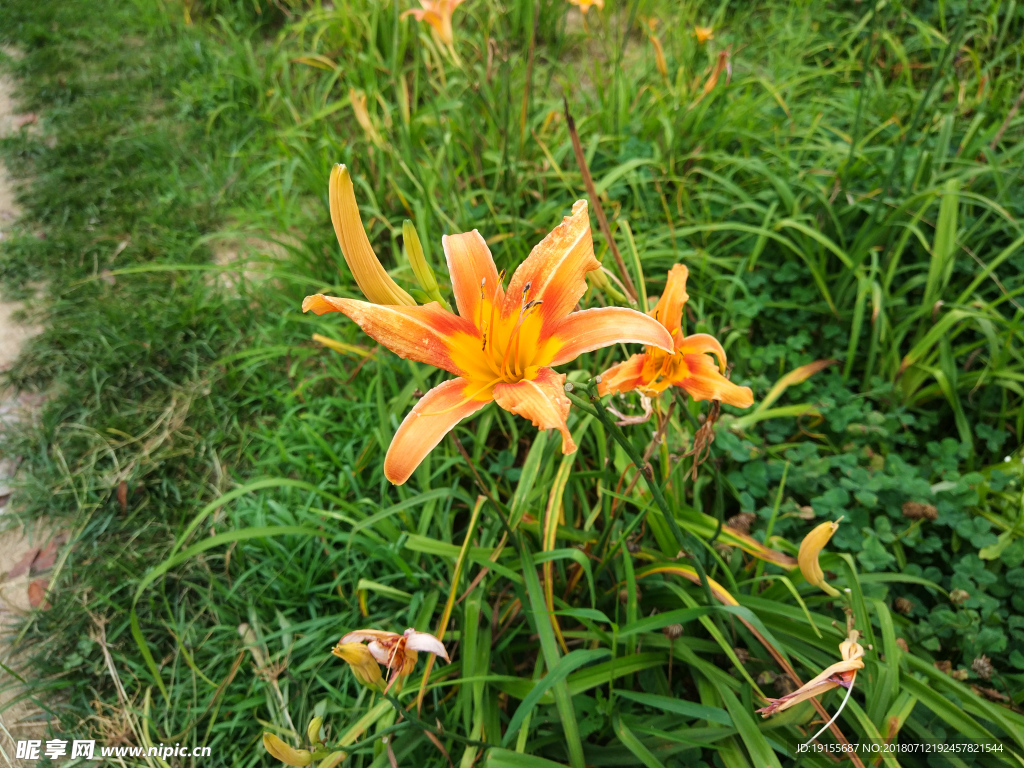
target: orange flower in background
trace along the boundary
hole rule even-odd
[[[434,29],[443,44],[450,46],[454,43],[452,20],[452,15],[455,9],[465,1],[463,0],[419,0],[422,9],[411,9],[402,14],[403,17],[410,15],[414,16],[418,21],[427,23]]]
[[[864,649],[857,641],[859,634],[856,630],[850,630],[848,638],[839,645],[843,660],[826,668],[818,675],[795,691],[777,699],[770,699],[767,707],[757,710],[763,717],[767,717],[834,688],[841,687],[852,690],[858,670],[864,668]]]
[[[670,386],[677,386],[683,389],[695,400],[716,400],[745,409],[754,403],[751,388],[738,386],[723,376],[727,363],[726,355],[720,343],[709,334],[683,335],[681,325],[683,308],[688,298],[686,287],[688,271],[685,265],[677,264],[669,271],[665,289],[657,304],[649,314],[665,327],[672,336],[675,351],[667,353],[659,349],[648,348],[644,353],[636,354],[602,373],[598,390],[600,395],[637,390],[648,396],[656,395]],[[713,353],[718,359],[718,366],[706,353]]]
[[[694,26],[694,34],[699,44],[703,44],[714,37],[712,27]]]
[[[570,4],[578,6],[582,14],[586,14],[589,10],[591,6],[596,6],[599,10],[603,10],[604,6],[604,0],[569,0]]]
[[[388,676],[395,675],[386,688],[390,688],[396,677],[409,674],[415,666],[419,651],[431,653],[450,663],[450,659],[444,646],[435,636],[409,628],[402,635],[392,632],[369,629],[358,630],[348,633],[341,638],[331,653],[347,661],[359,681],[369,685],[375,685],[373,671],[369,666],[384,665],[388,671]],[[378,667],[375,680],[381,679]],[[357,647],[365,650],[353,654]]]
[[[421,306],[373,304],[352,299],[313,295],[305,298],[302,311],[343,313],[358,324],[364,332],[402,357],[434,366],[456,375],[423,396],[398,428],[384,460],[384,474],[393,484],[404,484],[423,459],[458,422],[494,402],[511,413],[525,417],[541,429],[557,429],[562,433],[562,453],[574,453],[576,446],[566,424],[570,403],[564,392],[565,376],[549,367],[570,362],[583,353],[614,344],[631,342],[671,351],[673,338],[661,323],[635,310],[611,307],[572,311],[587,289],[586,274],[601,267],[594,255],[587,204],[582,199],[516,270],[506,290],[483,237],[476,231],[442,237],[458,314],[445,310],[437,301]],[[344,227],[357,227],[361,234],[338,232],[342,244],[366,240],[356,212],[334,218]],[[367,260],[374,275],[379,263]]]

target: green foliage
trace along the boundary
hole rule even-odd
[[[870,649],[838,726],[850,741],[919,743],[1000,743],[999,764],[1024,755],[1024,718],[998,697],[1024,702],[1024,514],[1022,510],[1022,274],[1021,116],[1005,121],[1020,88],[1023,12],[1012,2],[981,11],[962,4],[756,4],[755,8],[655,2],[617,3],[580,21],[561,0],[469,0],[456,10],[456,60],[394,2],[81,4],[39,0],[5,5],[0,36],[22,48],[25,107],[43,113],[44,136],[23,133],[2,143],[9,165],[34,182],[22,193],[27,219],[0,253],[0,276],[24,297],[42,280],[48,327],[9,376],[50,393],[40,429],[8,438],[25,462],[19,516],[57,518],[76,538],[46,610],[23,626],[41,676],[34,692],[50,702],[67,733],[121,705],[96,632],[102,623],[114,671],[129,692],[133,740],[210,746],[219,765],[258,764],[264,728],[301,747],[308,719],[323,715],[329,745],[344,745],[351,765],[387,766],[386,734],[399,765],[447,765],[426,729],[463,765],[773,765],[792,758],[819,724],[808,704],[761,721],[753,710],[786,687],[761,635],[807,680],[837,659],[847,604]],[[839,363],[788,389],[766,417],[745,426],[729,407],[696,482],[687,480],[699,406],[682,398],[651,458],[670,516],[633,475],[631,453],[647,448],[653,423],[627,428],[624,445],[606,422],[576,406],[570,426],[581,449],[566,472],[554,549],[541,553],[547,503],[562,467],[558,440],[493,407],[455,429],[471,461],[443,442],[401,489],[382,479],[381,459],[402,416],[442,376],[384,352],[340,355],[308,341],[314,331],[353,345],[367,343],[348,323],[301,316],[301,296],[321,290],[356,296],[328,223],[325,182],[332,162],[349,164],[372,244],[398,281],[412,288],[416,276],[401,252],[403,221],[410,219],[446,296],[440,234],[479,228],[501,267],[513,268],[584,192],[561,111],[567,96],[620,250],[643,267],[652,297],[672,263],[690,265],[688,330],[714,333],[728,349],[734,379],[762,397],[785,372],[823,358]],[[454,663],[433,669],[419,719],[395,713],[416,701],[423,660],[393,701],[376,699],[327,651],[343,632],[365,626],[434,631],[449,592],[458,599],[446,638]],[[753,537],[791,553],[814,522],[845,517],[821,562],[845,596],[835,602],[784,570],[726,546],[717,522],[754,512]],[[680,550],[678,523],[696,560],[740,602],[730,609],[667,568]],[[610,349],[583,359],[569,377],[580,387],[624,352]],[[457,582],[454,567],[479,493],[490,495]],[[656,17],[669,75],[661,76],[641,21]],[[730,73],[701,96],[718,54],[731,45]],[[550,566],[561,648],[536,568]],[[210,262],[225,240],[250,255],[226,269]],[[365,92],[372,133],[355,120],[350,93]],[[714,25],[714,43],[697,45],[693,23]],[[906,517],[907,503],[933,506],[935,519]],[[935,667],[941,660],[978,690]]]

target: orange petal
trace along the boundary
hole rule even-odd
[[[672,383],[682,388],[695,400],[718,400],[724,403],[743,408],[753,405],[752,392],[749,387],[739,386],[731,382],[722,375],[710,357],[703,354],[685,354]]]
[[[399,427],[389,447],[384,464],[384,474],[395,485],[404,484],[423,459],[458,422],[485,407],[491,400],[489,387],[462,379],[454,379],[443,383],[428,392],[416,405]]]
[[[302,311],[312,311],[319,315],[330,312],[341,312],[357,323],[364,332],[401,357],[441,368],[457,375],[463,372],[452,360],[450,350],[452,337],[459,332],[475,334],[475,329],[468,323],[452,313],[446,311],[435,302],[422,306],[387,306],[318,294],[304,298]]]
[[[601,380],[598,386],[598,392],[601,396],[612,393],[627,392],[631,391],[643,382],[643,376],[648,357],[646,353],[633,355],[625,361],[609,368],[601,374]]]
[[[695,354],[712,353],[717,357],[720,371],[724,373],[727,365],[727,358],[723,347],[716,338],[708,334],[699,333],[688,336],[679,341],[675,351],[682,354]]]
[[[651,317],[632,309],[616,307],[605,307],[573,312],[553,329],[552,338],[560,347],[550,365],[564,364],[587,352],[618,343],[635,343],[658,347],[672,352],[672,338],[663,326]]]
[[[652,317],[656,318],[675,337],[677,332],[681,332],[681,321],[683,308],[688,299],[686,284],[688,276],[687,266],[676,263],[668,273],[665,288],[656,306],[651,312]]]
[[[507,289],[504,310],[505,317],[517,314],[525,301],[541,300],[543,304],[537,308],[546,325],[562,320],[575,306],[587,289],[585,274],[601,267],[594,254],[587,202],[581,199],[574,204],[571,218],[567,217],[535,247],[515,272]],[[527,284],[531,287],[524,297]]]
[[[491,300],[497,290],[497,301],[501,301],[503,294],[498,284],[498,273],[488,246],[477,230],[467,233],[442,236],[442,242],[452,282],[453,291],[460,316],[479,327],[481,300],[482,293],[487,300]]]
[[[838,686],[837,682],[823,679],[812,684],[808,683],[797,690],[780,698],[768,698],[769,703],[766,707],[756,710],[763,718],[789,708],[799,703],[824,693]]]
[[[756,711],[766,717],[776,712],[784,710],[800,702],[821,694],[836,687],[850,688],[854,683],[857,671],[865,665],[859,659],[839,662],[830,666],[795,691],[778,699],[769,699],[769,705]]]
[[[494,401],[505,410],[528,419],[539,429],[558,429],[562,435],[562,450],[564,454],[572,454],[577,448],[566,425],[570,402],[564,391],[565,375],[557,373],[549,368],[541,368],[534,379],[510,384],[504,383],[495,386],[493,392]]]

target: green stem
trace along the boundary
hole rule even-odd
[[[512,530],[509,524],[507,509],[480,484],[493,507],[510,543],[518,553],[523,569],[528,601],[535,618],[545,664],[550,673],[561,657],[531,553],[518,532]],[[578,726],[567,681],[562,680],[553,687],[552,691],[561,722],[571,768],[585,768],[585,759]],[[455,437],[455,443],[461,455],[479,481],[479,477],[471,458]]]
[[[443,732],[419,719],[412,710],[405,709],[394,695],[389,693],[382,696],[392,705],[399,717],[406,719],[412,726],[431,733],[440,739],[451,739],[461,743],[486,749],[496,745],[463,737],[455,733],[446,731]],[[357,743],[343,749],[350,751],[365,742],[378,740],[384,732],[369,739]],[[387,731],[397,728],[400,723],[391,726]]]
[[[624,450],[631,461],[643,477],[647,487],[681,549],[686,554],[693,564],[709,602],[714,602],[704,567],[700,558],[701,544],[692,533],[685,532],[681,529],[661,488],[654,477],[653,469],[610,416],[596,392],[595,386],[592,382],[587,385],[589,403],[571,392],[566,393],[570,400],[581,410],[599,419],[611,435]]]

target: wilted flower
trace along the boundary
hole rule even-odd
[[[995,670],[988,657],[983,655],[975,659],[972,663],[971,668],[978,676],[984,680],[989,680],[993,674]]]
[[[454,41],[453,35],[452,18],[453,11],[465,0],[419,0],[422,9],[411,9],[402,14],[403,16],[413,15],[418,21],[428,23],[435,31],[442,43],[451,47]]]
[[[823,523],[815,527],[802,541],[798,554],[798,563],[800,570],[807,582],[820,588],[832,597],[839,596],[840,592],[827,583],[819,563],[819,554],[838,528],[841,517],[837,521]]]
[[[694,29],[694,34],[699,44],[704,44],[709,40],[713,39],[713,27],[695,26]]]
[[[353,320],[369,335],[400,356],[447,370],[458,377],[440,384],[421,398],[399,427],[384,459],[384,474],[393,484],[403,484],[424,458],[457,423],[494,401],[505,410],[529,419],[536,427],[561,431],[563,454],[577,450],[566,423],[570,402],[564,393],[565,375],[556,373],[550,366],[565,364],[586,352],[626,341],[671,350],[672,337],[656,320],[629,308],[608,307],[572,312],[587,288],[585,274],[601,267],[594,255],[587,204],[582,199],[516,270],[506,290],[483,237],[477,232],[444,236],[442,242],[451,277],[458,314],[447,311],[436,302],[421,306],[380,305],[317,294],[305,298],[302,311],[341,312]],[[345,216],[341,223],[359,231],[339,233],[341,242],[365,242],[365,234],[357,217]],[[373,277],[381,277],[370,264]]]
[[[636,354],[602,373],[598,391],[601,395],[636,390],[650,396],[661,392],[671,385],[684,389],[694,400],[716,400],[745,409],[754,403],[751,388],[738,386],[723,376],[727,363],[726,354],[720,343],[710,334],[683,335],[681,322],[684,306],[688,298],[686,287],[688,271],[685,265],[677,264],[669,271],[665,289],[654,309],[649,312],[672,335],[674,351],[667,352],[649,347],[644,353]],[[704,353],[713,353],[718,359],[717,367],[712,358]]]
[[[389,678],[395,674],[388,687],[400,676],[409,674],[415,665],[418,651],[428,652],[450,661],[443,643],[432,635],[409,628],[403,634],[371,629],[356,630],[343,636],[331,653],[346,660],[360,681],[376,687],[377,682],[368,682],[374,677],[371,669],[376,669],[376,681],[380,680],[379,662],[387,668]]]
[[[847,639],[838,646],[843,660],[828,667],[810,681],[791,693],[776,699],[768,699],[769,705],[756,711],[764,717],[786,709],[798,703],[819,695],[836,687],[852,689],[858,670],[863,668],[864,649],[857,641],[859,634],[856,630],[851,630]]]

